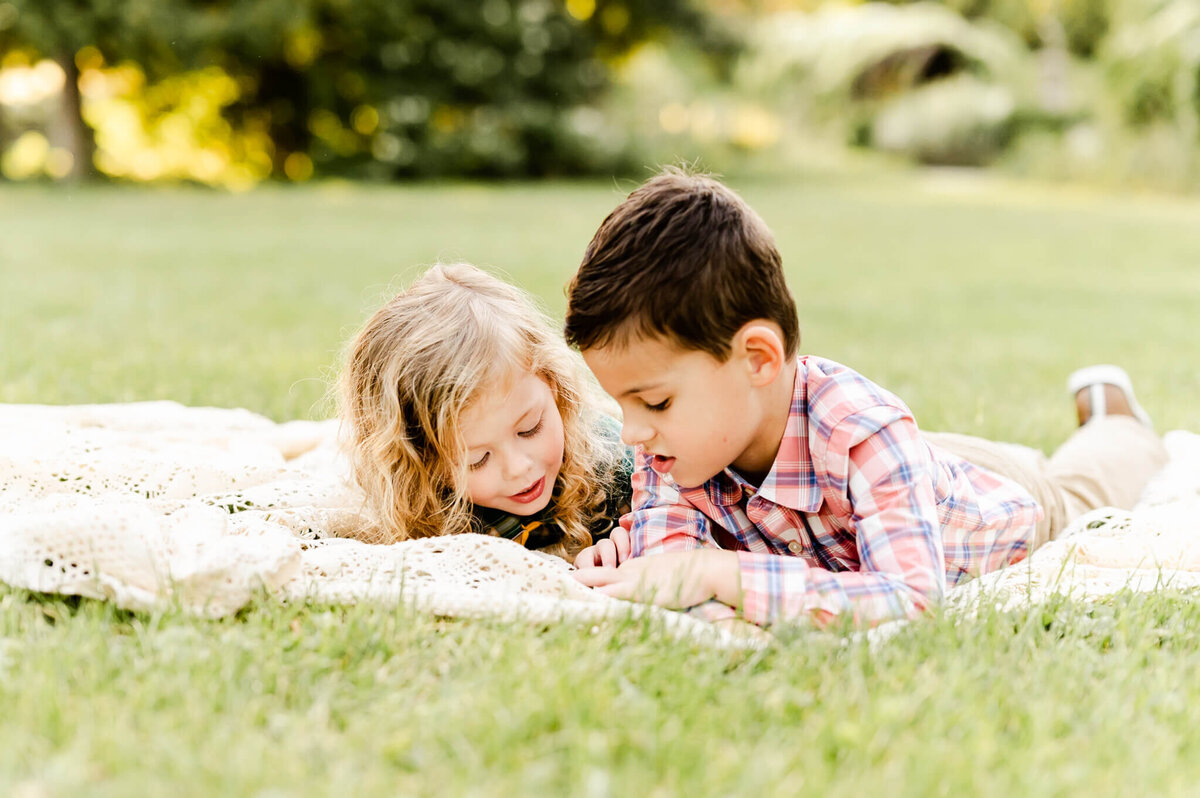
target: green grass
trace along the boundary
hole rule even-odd
[[[1200,605],[1184,596],[1121,596],[1094,608],[1057,604],[1018,614],[989,613],[968,624],[927,617],[875,649],[828,633],[788,632],[765,653],[721,653],[663,639],[639,624],[603,630],[436,621],[396,608],[283,607],[266,599],[224,622],[119,612],[107,604],[0,590],[0,795],[727,795],[1190,795],[1200,782]],[[247,407],[279,419],[328,415],[323,397],[342,342],[386,293],[430,261],[459,258],[502,269],[561,313],[564,287],[591,233],[621,194],[617,185],[580,183],[527,186],[322,187],[231,196],[195,191],[0,189],[0,401],[66,403],[172,398],[188,403]],[[776,232],[801,312],[805,349],[848,362],[909,400],[922,424],[1050,447],[1069,431],[1072,419],[1061,381],[1077,365],[1110,360],[1127,366],[1159,427],[1200,429],[1200,341],[1190,328],[1200,302],[1200,202],[1092,195],[939,178],[865,177],[738,185]]]

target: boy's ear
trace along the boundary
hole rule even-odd
[[[745,362],[748,375],[752,386],[760,387],[771,383],[784,368],[786,357],[782,334],[775,323],[765,320],[752,320],[739,329],[732,341],[733,355],[739,357]]]

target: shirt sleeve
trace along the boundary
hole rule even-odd
[[[621,524],[630,532],[631,557],[717,546],[711,535],[711,521],[700,511],[685,501],[677,488],[665,480],[649,466],[647,458],[639,452],[636,458],[636,468],[632,476],[632,511],[621,518]],[[711,622],[738,617],[737,610],[715,600],[711,600],[687,610],[689,615]]]
[[[684,551],[714,544],[711,532],[711,521],[699,510],[683,499],[678,488],[666,480],[649,466],[648,458],[639,450],[636,456],[636,467],[631,479],[633,492],[630,513],[622,517],[620,522],[630,533],[631,557],[669,552]]]
[[[749,552],[740,552],[744,618],[760,624],[808,617],[822,625],[844,618],[865,626],[916,615],[944,597],[946,589],[943,546],[934,488],[935,476],[931,453],[919,435],[914,420],[895,407],[879,406],[845,418],[831,433],[824,464],[833,485],[844,487],[844,494],[825,498],[844,505],[834,509],[850,518],[851,531],[855,534],[860,571],[835,571],[814,567],[801,558]]]

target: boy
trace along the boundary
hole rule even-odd
[[[756,623],[810,619],[822,625],[840,619],[866,625],[915,615],[941,600],[949,585],[1022,559],[1081,512],[1102,505],[1132,506],[1147,479],[1165,462],[1165,452],[1149,424],[1134,418],[1136,403],[1120,369],[1102,369],[1077,388],[1082,422],[1094,415],[1050,461],[1033,450],[961,436],[924,435],[903,401],[845,366],[814,356],[797,356],[800,328],[772,235],[764,223],[735,193],[711,178],[670,170],[643,184],[611,213],[594,236],[569,290],[565,334],[624,413],[622,440],[637,448],[633,509],[612,541],[586,550],[577,560],[579,580],[612,595],[685,608],[716,601]]]

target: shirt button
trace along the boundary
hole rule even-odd
[[[790,541],[787,546],[788,550],[793,554],[798,555],[803,552],[803,545],[798,541]]]

